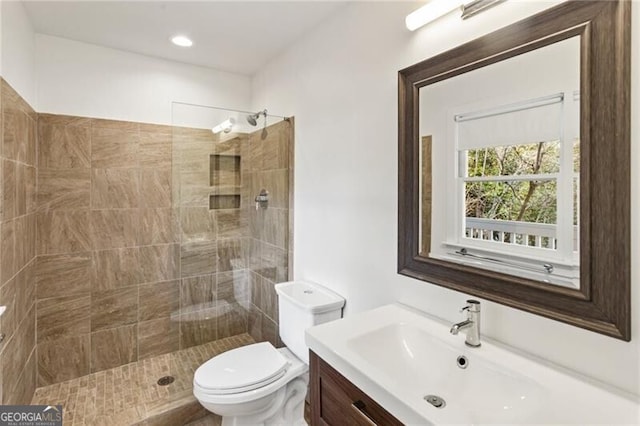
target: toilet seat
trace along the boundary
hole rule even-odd
[[[213,395],[231,394],[245,392],[265,386],[283,377],[290,363],[277,349],[267,342],[262,342],[231,350],[214,357],[200,366],[196,371],[194,377],[194,385],[198,387],[202,393]]]
[[[194,385],[193,389],[194,395],[201,403],[210,403],[228,405],[247,403],[268,397],[292,380],[308,371],[308,366],[295,356],[291,351],[286,348],[277,349],[270,344],[266,343],[283,356],[287,361],[287,367],[281,376],[273,378],[273,380],[260,382],[260,385],[251,390],[241,391],[235,388],[235,392],[222,393],[199,385],[198,381],[203,382],[202,373],[199,367],[194,376]],[[228,352],[239,351],[248,346],[244,346]]]

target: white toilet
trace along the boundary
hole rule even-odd
[[[304,332],[309,327],[340,318],[345,300],[329,290],[314,283],[303,281],[295,281],[275,285],[278,296],[280,337],[287,347],[278,349],[268,342],[257,343],[228,351],[212,358],[199,367],[194,374],[193,394],[206,409],[223,417],[222,426],[267,425],[304,425],[304,405],[308,381],[308,349],[304,342]]]

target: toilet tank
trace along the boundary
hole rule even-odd
[[[341,318],[345,299],[320,285],[309,281],[293,281],[274,285],[278,296],[279,316],[279,330],[281,339],[289,349],[301,360],[308,364],[308,349],[304,341],[306,328]]]

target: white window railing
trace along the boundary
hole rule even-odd
[[[554,224],[546,224],[516,221],[509,221],[488,219],[471,217],[466,217],[465,224],[465,237],[476,240],[485,240],[509,244],[515,244],[550,249],[557,249],[557,226]],[[578,227],[574,225],[574,236],[573,241],[574,251],[578,250]]]

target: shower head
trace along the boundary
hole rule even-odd
[[[248,123],[252,126],[256,126],[257,124],[257,120],[262,114],[266,119],[267,114],[267,110],[265,108],[265,110],[257,112],[258,113],[248,115],[246,118]]]

